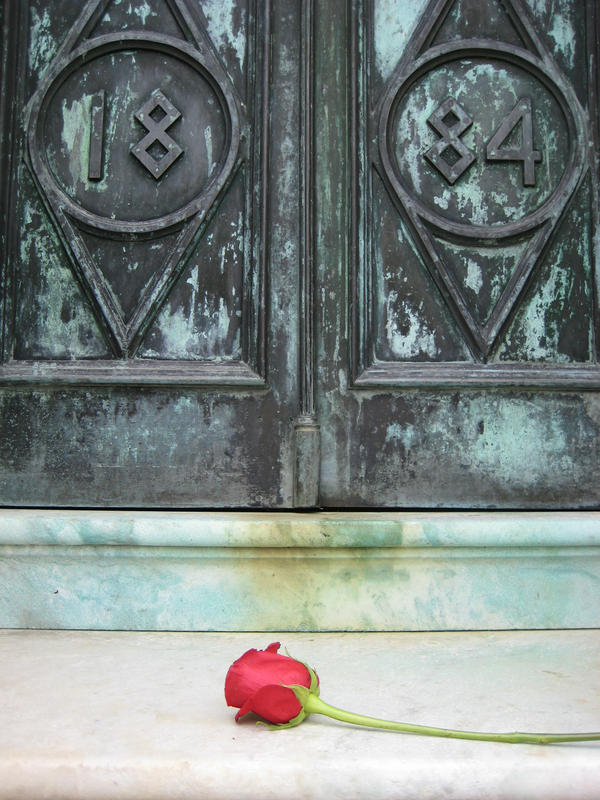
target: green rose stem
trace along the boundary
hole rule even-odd
[[[520,732],[506,733],[489,733],[455,730],[390,721],[357,714],[339,709],[326,703],[304,686],[294,685],[287,687],[293,690],[303,708],[302,719],[312,713],[324,715],[342,722],[374,728],[393,730],[421,735],[448,738],[511,743],[551,744],[556,743],[600,740],[600,732],[569,734],[527,733]]]

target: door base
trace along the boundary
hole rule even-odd
[[[600,512],[437,512],[249,513],[7,510],[0,511],[0,627],[15,628],[233,631],[237,630],[348,631],[527,629],[600,627]]]

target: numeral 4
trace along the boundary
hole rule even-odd
[[[505,117],[497,130],[487,144],[486,155],[489,161],[521,161],[523,165],[523,186],[535,186],[535,164],[543,159],[540,152],[533,149],[533,130],[531,104],[530,98],[521,98],[509,114]],[[521,124],[521,147],[504,147],[502,146],[520,122]]]

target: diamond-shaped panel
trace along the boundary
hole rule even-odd
[[[93,0],[84,6],[81,15],[28,106],[28,150],[31,169],[69,246],[74,270],[85,287],[117,356],[131,355],[180,273],[187,248],[228,183],[238,158],[242,106],[193,7],[184,12],[185,0],[179,0],[182,34],[175,37],[157,32],[163,17],[170,32],[174,23],[169,2],[127,5],[138,21],[136,30],[106,31],[111,18],[104,0]],[[134,241],[137,253],[147,250],[143,269],[131,269],[127,277],[127,298],[121,296],[123,284],[117,272],[121,259],[112,257],[121,240],[124,254]],[[151,20],[147,30],[143,29],[144,21]]]
[[[493,0],[467,5],[461,0],[440,0],[430,3],[385,88],[379,104],[379,158],[390,188],[406,212],[432,275],[476,356],[487,358],[507,320],[519,301],[532,273],[582,175],[585,164],[585,117],[577,97],[543,45],[521,0],[508,0],[502,5]],[[501,250],[514,246],[521,251],[514,260],[500,257]],[[497,19],[498,23],[490,35],[481,20]]]

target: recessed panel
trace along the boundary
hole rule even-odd
[[[563,269],[572,274],[580,295],[592,299],[595,293],[589,241],[592,235],[591,199],[582,188],[590,168],[587,144],[591,137],[584,78],[572,83],[575,65],[585,74],[587,51],[583,8],[578,15],[569,3],[554,12],[552,32],[545,31],[547,15],[536,3],[457,0],[432,0],[428,3],[392,3],[382,0],[363,6],[357,25],[356,93],[358,214],[354,230],[357,247],[355,291],[362,300],[354,304],[357,328],[355,370],[367,383],[370,365],[384,370],[387,362],[395,375],[401,363],[506,363],[508,354],[519,363],[543,361],[597,363],[592,331],[595,311],[586,299],[583,321],[581,300],[565,304],[555,282]],[[546,349],[542,333],[536,346],[514,345],[532,336],[519,328],[536,312],[538,330],[570,320],[571,333]],[[420,283],[425,292],[416,302],[413,288]],[[360,288],[375,287],[374,297]]]
[[[62,30],[53,22],[45,3],[34,0],[22,16],[29,27],[28,41],[44,50],[29,57],[30,73],[21,87],[24,109],[22,130],[25,164],[19,167],[16,231],[22,253],[11,278],[16,320],[9,347],[14,360],[58,358],[72,362],[97,356],[102,358],[201,361],[241,361],[253,353],[250,369],[259,372],[258,355],[263,349],[260,297],[264,267],[259,229],[264,155],[262,43],[252,7],[245,3],[224,4],[216,20],[214,7],[181,0],[123,4],[101,0],[65,5]],[[57,270],[72,285],[57,298],[54,291]],[[242,84],[237,79],[240,66],[249,65]],[[32,246],[42,230],[43,248]]]

